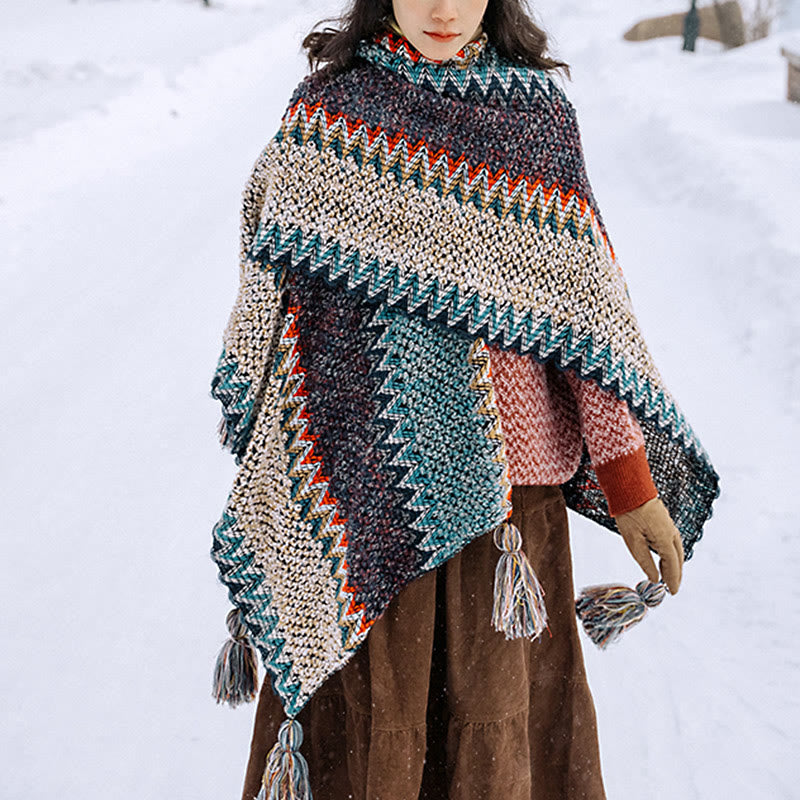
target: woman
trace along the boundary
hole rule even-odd
[[[382,799],[427,798],[604,798],[594,714],[575,619],[566,505],[619,532],[651,582],[660,580],[650,549],[660,556],[661,577],[673,594],[717,492],[717,475],[664,386],[644,344],[584,169],[574,111],[551,74],[567,66],[546,56],[546,39],[518,0],[356,0],[338,29],[311,33],[304,42],[316,71],[297,88],[277,134],[258,160],[244,195],[241,286],[211,391],[224,404],[221,434],[242,465],[215,535],[213,555],[237,609],[229,618],[233,641],[255,643],[269,672],[260,695],[243,796]],[[243,653],[232,643],[219,665],[217,696],[234,704],[252,696],[252,677],[229,668]]]

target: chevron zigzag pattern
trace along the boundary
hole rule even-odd
[[[223,406],[222,436],[240,468],[215,533],[212,554],[233,603],[238,607],[288,714],[295,716],[322,683],[351,657],[399,590],[502,522],[510,513],[509,469],[502,425],[493,383],[490,346],[547,366],[556,378],[593,380],[641,426],[638,448],[690,554],[719,492],[718,477],[699,440],[662,381],[642,336],[586,173],[574,109],[549,74],[510,63],[482,39],[455,64],[429,62],[392,34],[361,44],[354,68],[337,73],[315,72],[296,88],[278,132],[256,163],[244,194],[239,295],[227,327],[211,393]],[[615,525],[576,423],[575,474],[561,485],[569,506],[608,528]]]
[[[426,419],[418,419],[410,408],[414,403],[411,396],[421,389],[410,387],[411,376],[415,375],[414,356],[409,356],[408,341],[416,341],[425,352],[424,358],[452,370],[460,366],[465,373],[463,397],[469,400],[460,405],[462,418],[469,417],[473,424],[462,431],[462,450],[466,450],[464,442],[480,440],[486,444],[484,458],[493,464],[498,490],[490,505],[496,510],[498,525],[510,512],[510,491],[498,410],[493,397],[491,383],[487,380],[489,369],[488,349],[479,339],[466,349],[464,340],[451,332],[438,330],[385,305],[377,306],[369,328],[379,332],[373,351],[378,358],[373,371],[379,382],[375,397],[381,402],[374,417],[384,430],[375,445],[388,454],[385,467],[395,470],[396,488],[405,493],[404,507],[414,514],[406,525],[418,534],[413,546],[427,557],[422,569],[432,569],[448,551],[447,547],[460,540],[450,532],[445,536],[442,527],[442,507],[447,501],[441,495],[450,495],[431,476],[431,463],[420,454],[420,437]],[[465,476],[472,464],[468,456],[454,457],[451,468],[458,476],[458,483],[466,485],[470,482]],[[437,401],[442,412],[448,407],[444,391]],[[471,526],[465,521],[463,528],[467,532]],[[419,368],[415,372],[418,377],[423,370]]]
[[[273,635],[277,618],[271,614],[272,605],[270,593],[265,587],[263,574],[253,566],[254,556],[244,544],[245,537],[238,527],[236,518],[227,509],[214,529],[211,555],[219,570],[221,580],[228,589],[230,599],[233,605],[241,609],[251,638],[261,654],[265,664],[269,664],[273,685],[285,702],[287,708],[294,707],[301,695],[301,688],[299,682],[291,680],[292,664],[283,658],[284,640]]]
[[[576,368],[582,376],[596,380],[602,386],[615,392],[671,433],[705,461],[708,456],[682,412],[664,391],[626,365],[623,357],[614,355],[607,344],[597,348],[591,336],[577,338],[568,324],[555,329],[549,317],[535,322],[530,312],[519,313],[509,304],[500,309],[494,300],[485,301],[475,292],[462,299],[458,286],[450,285],[443,289],[436,280],[420,288],[418,276],[401,277],[398,265],[384,265],[376,258],[364,264],[357,250],[346,252],[337,242],[326,244],[317,234],[306,239],[299,227],[284,235],[277,223],[260,231],[255,240],[252,257],[268,265],[286,265],[292,269],[306,269],[312,274],[322,273],[329,283],[345,285],[349,291],[360,291],[371,300],[382,300],[390,305],[399,305],[432,321],[443,321],[447,326],[464,330],[493,344],[531,354],[541,361],[555,360],[562,368]]]
[[[340,516],[336,500],[329,495],[328,480],[322,474],[322,461],[315,453],[313,437],[308,434],[308,417],[305,411],[304,374],[300,361],[295,324],[297,309],[291,307],[287,312],[286,324],[278,348],[278,363],[276,374],[286,380],[282,405],[284,409],[282,427],[288,438],[286,449],[293,458],[289,475],[293,482],[293,500],[301,505],[303,518],[312,524],[315,537],[325,543],[325,557],[330,561],[332,573],[338,583],[339,624],[342,630],[342,647],[347,650],[355,649],[363,640],[373,620],[365,620],[363,606],[355,602],[353,587],[348,585],[346,520]]]
[[[497,448],[495,462],[503,471],[502,483],[506,488],[506,499],[507,509],[511,510],[511,484],[508,479],[508,465],[505,455],[505,446],[501,426],[501,420],[499,412],[494,396],[494,391],[491,375],[491,367],[488,347],[482,338],[476,338],[471,346],[468,356],[468,361],[475,369],[475,374],[470,386],[479,398],[476,413],[485,416],[488,423],[486,431],[487,438],[491,441],[496,442]]]
[[[359,164],[373,166],[380,176],[393,175],[399,183],[412,183],[422,191],[432,186],[440,197],[453,197],[463,204],[471,204],[481,212],[490,210],[501,219],[511,215],[521,224],[530,223],[539,228],[546,225],[557,235],[567,232],[577,239],[585,237],[593,244],[600,242],[610,257],[614,257],[613,248],[600,226],[592,206],[573,189],[565,191],[556,183],[550,185],[523,175],[513,177],[503,168],[493,173],[484,163],[472,168],[463,154],[455,157],[443,149],[433,153],[423,140],[411,142],[400,132],[391,136],[378,127],[370,128],[362,120],[351,121],[342,113],[329,114],[320,101],[311,106],[301,99],[285,115],[275,141],[288,139],[301,146],[311,142],[321,150],[332,150],[342,159],[351,158]]]
[[[375,63],[390,68],[407,81],[425,87],[442,94],[452,94],[462,98],[474,96],[485,99],[491,97],[510,105],[521,100],[529,102],[534,95],[541,94],[547,97],[558,90],[550,76],[543,71],[517,65],[513,71],[504,66],[490,45],[486,45],[486,56],[478,63],[473,63],[469,69],[453,65],[431,63],[409,47],[405,39],[390,32],[386,34],[377,42],[363,42],[357,53]]]
[[[376,441],[376,446],[388,454],[387,468],[394,470],[398,490],[404,494],[404,507],[414,514],[408,525],[418,534],[416,545],[424,550],[422,542],[436,527],[435,519],[431,519],[433,504],[427,496],[426,484],[417,480],[418,460],[413,456],[414,444],[414,433],[407,428],[405,411],[402,407],[402,391],[395,387],[395,363],[397,355],[390,325],[395,317],[387,307],[378,307],[369,327],[378,334],[373,352],[375,359],[375,375],[379,382],[375,398],[380,402],[375,416],[377,424],[382,428],[382,433]]]
[[[237,363],[224,349],[219,358],[211,386],[211,396],[222,404],[223,415],[218,431],[221,443],[235,455],[237,460],[241,459],[251,429],[253,410],[255,399],[250,381],[243,377]]]

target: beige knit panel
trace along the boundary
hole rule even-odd
[[[264,197],[269,183],[272,160],[272,144],[271,142],[259,156],[255,163],[242,193],[242,204],[240,212],[240,264],[244,263],[248,251],[256,232],[262,209]]]
[[[349,658],[342,646],[342,631],[339,624],[338,584],[331,575],[330,561],[323,556],[323,544],[313,537],[311,525],[301,518],[299,505],[291,501],[290,461],[285,434],[280,427],[280,395],[282,380],[274,376],[268,379],[261,408],[241,466],[235,480],[229,506],[237,521],[237,527],[244,535],[245,546],[254,553],[256,567],[266,575],[265,583],[272,595],[272,610],[279,619],[273,635],[285,641],[283,659],[292,665],[291,680],[300,681],[303,696],[310,696],[326,678]]]
[[[301,146],[285,141],[273,148],[272,178],[265,197],[262,220],[277,221],[285,235],[293,227],[301,227],[305,238],[315,233],[348,249],[357,249],[362,259],[380,258],[381,262],[397,264],[404,275],[418,274],[424,285],[437,279],[455,282],[465,294],[475,290],[482,298],[511,303],[517,312],[531,311],[536,322],[550,317],[555,330],[570,323],[577,338],[592,334],[594,341],[610,342],[616,355],[624,354],[628,366],[635,366],[641,376],[658,377],[643,341],[619,269],[603,246],[597,247],[585,239],[575,240],[568,231],[556,235],[548,228],[539,229],[531,222],[521,224],[510,214],[501,219],[491,210],[480,211],[471,205],[462,205],[453,197],[440,198],[434,188],[420,190],[408,182],[399,187],[392,175],[377,176],[372,166],[359,167],[352,159],[341,159],[331,150],[321,152],[312,144]]]
[[[261,383],[266,369],[271,363],[275,339],[282,321],[280,317],[280,295],[273,275],[259,265],[245,260],[240,267],[240,282],[236,299],[223,334],[223,346],[228,356],[236,360],[240,371],[240,376],[256,386]]]

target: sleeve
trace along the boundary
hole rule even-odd
[[[249,253],[257,232],[269,181],[270,150],[268,146],[256,162],[244,190],[241,216],[239,274],[240,281],[237,296],[223,335],[223,346],[211,384],[211,396],[221,403],[222,418],[218,430],[223,447],[231,451],[239,464],[248,443],[268,372],[276,338],[282,320],[280,288],[274,275]]]
[[[644,439],[640,426],[630,411],[626,402],[618,398],[611,392],[603,389],[593,380],[579,378],[572,370],[565,372],[569,384],[576,399],[583,436],[599,483],[608,503],[610,516],[617,516],[634,509],[658,495],[650,470],[645,451]]]

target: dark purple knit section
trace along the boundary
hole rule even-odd
[[[355,296],[330,287],[322,279],[295,272],[288,275],[289,304],[299,308],[297,329],[300,365],[305,373],[306,411],[309,420],[308,435],[315,439],[315,454],[322,458],[331,496],[339,502],[339,514],[347,519],[348,542],[348,582],[355,590],[354,603],[364,603],[366,619],[375,619],[406,581],[421,572],[422,555],[415,545],[416,537],[412,525],[415,515],[402,507],[406,499],[397,486],[396,471],[385,466],[389,454],[378,443],[384,431],[376,421],[380,410],[376,398],[380,377],[376,375],[369,357],[380,331],[367,327],[376,309]]]

